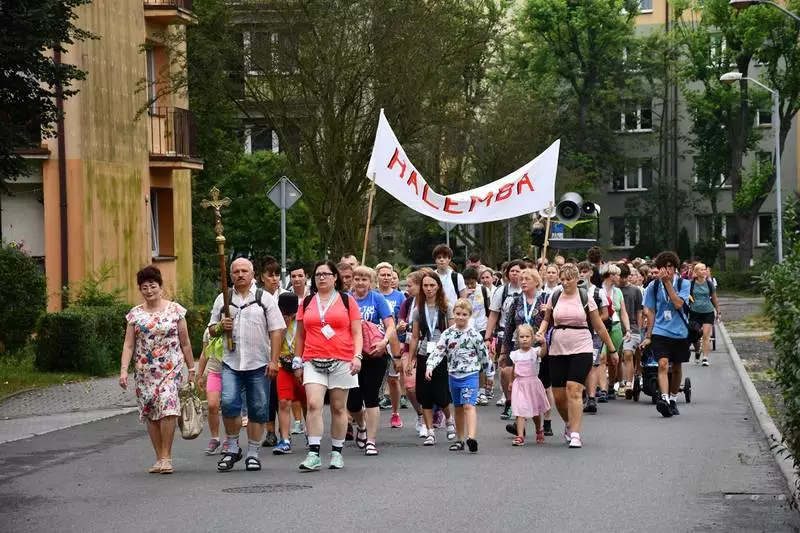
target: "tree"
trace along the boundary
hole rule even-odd
[[[14,179],[25,172],[24,160],[17,153],[18,149],[40,144],[40,139],[55,136],[55,123],[64,113],[57,107],[56,96],[68,98],[78,93],[72,82],[85,79],[86,73],[74,65],[57,61],[71,43],[93,37],[90,33],[80,29],[73,23],[77,18],[76,9],[92,0],[42,0],[35,2],[19,0],[6,0],[0,4],[0,75],[0,123],[0,175],[5,179]]]

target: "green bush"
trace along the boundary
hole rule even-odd
[[[763,292],[760,280],[763,272],[758,270],[751,270],[742,271],[736,270],[729,271],[717,270],[712,271],[712,275],[716,280],[721,291],[729,291],[744,292],[759,295]]]
[[[41,371],[56,371],[79,372],[99,376],[104,376],[118,369],[124,339],[126,324],[125,316],[131,308],[126,303],[111,306],[95,307],[71,307],[59,312],[42,315],[36,327],[35,354],[35,367]]]
[[[791,254],[784,263],[774,266],[763,276],[766,301],[766,311],[774,322],[774,329],[772,340],[776,356],[775,361],[776,379],[786,406],[780,413],[778,422],[786,445],[794,458],[797,471],[800,459],[800,319],[800,254]]]
[[[0,322],[3,326],[0,330],[0,353],[12,353],[22,349],[34,330],[39,317],[46,309],[47,301],[45,276],[34,259],[21,250],[21,245],[14,243],[4,244],[0,248]]]
[[[713,267],[718,259],[720,248],[720,242],[712,238],[707,240],[698,240],[695,246],[695,255],[700,258],[701,261],[709,267]]]
[[[195,358],[199,358],[202,351],[202,341],[203,333],[208,323],[211,309],[209,306],[191,306],[187,308],[186,316],[186,320],[193,353]]]

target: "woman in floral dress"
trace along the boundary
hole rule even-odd
[[[137,273],[137,284],[145,302],[133,308],[126,316],[128,324],[123,348],[119,384],[123,389],[127,388],[129,363],[134,359],[134,374],[135,392],[140,414],[140,421],[147,423],[148,430],[156,456],[156,462],[147,472],[169,474],[173,472],[171,452],[177,418],[180,414],[178,391],[183,378],[182,372],[184,364],[188,367],[189,379],[193,381],[195,369],[185,316],[186,310],[178,304],[163,298],[161,273],[155,266],[148,266]]]

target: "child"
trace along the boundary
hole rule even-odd
[[[546,355],[547,345],[533,347],[533,328],[527,324],[521,324],[517,330],[517,340],[519,349],[511,352],[510,357],[514,365],[514,380],[512,386],[512,412],[516,419],[517,435],[513,441],[513,446],[522,446],[525,442],[525,427],[527,418],[533,418],[536,428],[536,441],[538,445],[544,443],[544,434],[541,424],[541,415],[549,411],[550,406],[545,389],[538,376],[541,357]]]
[[[221,364],[223,353],[222,337],[210,338],[207,327],[203,337],[203,348],[199,364],[199,370],[196,375],[196,388],[201,389],[203,385],[202,381],[207,369],[208,373],[205,383],[208,413],[208,421],[211,439],[204,453],[209,456],[217,454],[222,447],[219,437],[220,423],[220,404],[222,387]]]
[[[292,416],[292,403],[299,401],[304,412],[306,405],[305,391],[294,375],[293,364],[297,324],[295,319],[298,308],[298,298],[294,292],[286,292],[278,296],[278,305],[287,326],[278,361],[272,361],[279,366],[276,381],[279,406],[278,412],[280,440],[273,449],[273,455],[280,455],[292,453],[290,438],[290,428]]]
[[[490,300],[489,291],[483,286],[478,284],[479,274],[478,270],[470,267],[464,270],[463,276],[467,287],[467,293],[466,297],[471,303],[473,310],[469,324],[473,328],[484,338],[488,324],[489,308]],[[486,388],[493,386],[492,379],[494,375],[488,376],[483,370],[480,375],[480,385],[478,393],[478,405],[483,406],[488,406],[488,398],[486,394]]]
[[[449,447],[449,451],[463,451],[465,446],[464,437],[466,429],[466,445],[470,452],[477,453],[478,443],[476,439],[477,413],[475,407],[477,400],[480,371],[488,369],[489,361],[488,353],[482,336],[474,329],[469,326],[469,321],[473,311],[471,303],[465,298],[460,298],[454,305],[454,325],[446,329],[437,342],[435,351],[429,356],[426,365],[425,379],[431,381],[434,370],[445,357],[448,361],[447,369],[449,376],[449,385],[455,410],[456,430],[456,441]]]

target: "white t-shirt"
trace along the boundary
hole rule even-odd
[[[473,309],[472,315],[470,319],[469,325],[479,333],[486,331],[488,324],[488,318],[486,312],[486,306],[485,304],[490,302],[484,302],[484,297],[483,293],[484,289],[479,284],[474,291],[468,291],[467,298],[472,305]],[[487,295],[491,300],[491,296]]]
[[[501,329],[505,328],[507,316],[514,298],[512,297],[522,292],[520,286],[514,286],[509,284],[508,287],[505,301],[503,301],[503,293],[506,292],[506,285],[497,288],[492,296],[490,306],[490,311],[499,312],[500,314],[498,325]]]
[[[457,277],[458,290],[453,287],[452,275],[453,271],[449,268],[446,274],[442,274],[437,271],[437,273],[442,283],[444,292],[448,302],[452,306],[458,298],[458,294],[463,290],[466,289],[466,285],[462,275],[458,272]]]
[[[556,289],[560,287],[560,284],[558,284],[553,287],[548,287],[546,283],[545,283],[541,290],[543,292],[549,297]]]

